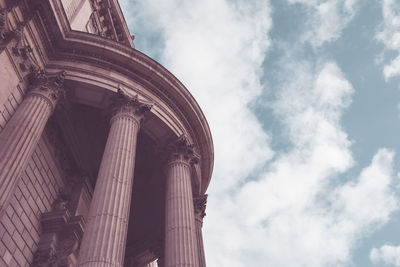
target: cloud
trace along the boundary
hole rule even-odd
[[[159,60],[186,85],[199,103],[205,113],[212,131],[215,148],[215,163],[214,176],[219,178],[212,181],[213,185],[210,189],[216,191],[228,188],[244,179],[249,173],[262,166],[273,154],[269,146],[269,135],[263,131],[261,125],[248,105],[262,93],[262,86],[260,82],[261,66],[270,45],[268,34],[271,27],[270,8],[267,1],[227,1],[223,0],[183,1],[172,0],[159,2],[154,0],[137,3],[140,14],[131,15],[141,21],[138,25],[148,22],[146,29],[152,28],[161,32],[164,43],[160,44],[163,49]],[[141,18],[145,18],[144,23]]]
[[[400,5],[398,1],[394,0],[383,0],[382,5],[383,22],[380,30],[375,37],[386,46],[384,47],[389,50],[393,50],[400,53]],[[400,74],[400,54],[389,63],[385,65],[383,72],[386,80],[391,78]]]
[[[343,30],[351,20],[355,13],[355,8],[358,0],[327,0],[323,1],[315,0],[286,0],[291,4],[300,4],[306,7],[308,20],[306,26],[307,29],[304,33],[302,37],[303,42],[310,42],[314,47],[320,46],[325,43],[337,40],[340,36]]]
[[[351,261],[351,252],[355,245],[357,239],[380,226],[388,220],[389,216],[398,206],[391,190],[393,152],[386,149],[378,150],[370,165],[363,169],[359,176],[342,184],[338,180],[338,175],[345,173],[353,164],[349,141],[340,126],[340,118],[346,108],[350,103],[350,97],[354,90],[335,63],[328,62],[314,68],[305,62],[295,64],[288,64],[286,73],[291,73],[290,78],[282,86],[274,111],[282,118],[293,145],[291,150],[278,156],[270,165],[269,170],[260,176],[258,180],[247,183],[229,201],[218,203],[219,212],[212,220],[208,246],[208,250],[218,250],[212,260],[222,266],[301,266],[321,266],[340,265]],[[228,254],[230,259],[224,259]]]
[[[370,253],[370,260],[376,265],[381,265],[381,262],[382,263],[386,265],[396,266],[400,266],[400,246],[384,245],[382,247],[378,248],[373,248]]]
[[[212,131],[215,147],[215,169],[208,193],[209,199],[204,227],[204,239],[208,266],[236,267],[249,266],[328,266],[348,263],[358,238],[375,230],[387,221],[390,215],[398,206],[390,185],[393,181],[393,151],[386,149],[379,149],[368,166],[354,177],[346,177],[346,173],[355,165],[348,136],[341,126],[341,118],[350,104],[354,89],[335,62],[321,60],[317,63],[292,57],[290,50],[281,62],[277,71],[284,80],[275,88],[268,88],[260,82],[263,73],[262,64],[271,46],[270,31],[272,27],[270,5],[268,1],[222,0],[186,1],[170,0],[161,2],[154,0],[135,2],[133,7],[125,0],[125,9],[132,12],[131,19],[142,28],[133,29],[137,36],[147,31],[154,43],[139,43],[144,49],[152,53],[188,87],[204,111]],[[309,29],[303,36],[305,41],[314,33],[315,39],[306,41],[318,46],[337,39],[354,13],[356,1],[310,1],[288,0],[306,6],[310,12]],[[289,139],[290,146],[284,151],[273,151],[269,144],[272,136],[264,129],[251,108],[253,104],[262,94],[263,90],[272,90],[276,98],[270,105],[274,115],[284,126],[278,130]]]

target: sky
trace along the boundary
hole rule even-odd
[[[213,137],[215,152],[214,171],[208,191],[209,196],[203,230],[207,266],[211,267],[286,266],[400,266],[400,0],[204,0],[200,1],[164,0],[119,0],[137,49],[155,59],[172,72],[189,90],[201,107],[208,121]]]

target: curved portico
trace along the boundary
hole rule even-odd
[[[107,121],[106,110],[112,103],[113,97],[116,93],[106,88],[98,86],[102,83],[107,85],[114,84],[114,89],[123,90],[127,94],[137,97],[144,102],[153,104],[151,108],[143,118],[140,128],[138,141],[137,160],[133,181],[132,202],[126,206],[131,206],[127,237],[125,262],[144,261],[158,259],[160,264],[166,259],[165,266],[175,266],[179,261],[169,263],[169,258],[165,258],[166,254],[178,255],[179,251],[169,251],[173,242],[178,242],[177,239],[172,239],[167,233],[166,217],[171,219],[170,211],[181,208],[181,212],[186,213],[183,209],[188,207],[193,214],[190,218],[192,222],[192,254],[181,257],[192,257],[190,266],[205,266],[197,264],[205,261],[199,259],[199,255],[204,255],[203,248],[199,246],[202,242],[196,233],[199,231],[195,219],[193,201],[204,192],[201,185],[208,181],[198,179],[203,178],[202,174],[200,150],[195,145],[184,124],[169,106],[156,99],[142,93],[144,90],[129,90],[126,81],[124,83],[113,80],[99,79],[96,73],[91,77],[79,71],[74,72],[66,64],[68,73],[65,83],[68,90],[72,108],[69,112],[74,113],[77,118],[83,109],[86,114],[92,114],[88,110],[94,115],[85,119],[94,122],[98,120],[104,129],[102,135],[110,137],[110,133],[107,133]],[[181,136],[187,136],[186,142],[192,146],[198,158],[198,164],[194,165],[187,163],[187,181],[190,191],[191,199],[186,201],[187,204],[181,207],[176,207],[165,202],[171,197],[167,194],[168,181],[174,181],[174,177],[169,178],[165,170],[168,161],[164,160],[169,150],[169,144]],[[80,254],[86,253],[85,246],[85,241],[83,241]],[[93,199],[96,199],[97,180]],[[113,236],[111,232],[106,232],[107,237]],[[94,262],[94,266],[98,266],[99,262]],[[174,211],[172,216],[179,216]],[[183,267],[188,262],[182,261]],[[87,225],[89,231],[91,223]],[[107,195],[102,192],[100,196]],[[182,245],[183,249],[188,245]],[[74,118],[78,121],[83,119]],[[102,254],[101,248],[98,253]],[[180,237],[179,233],[175,238]]]
[[[69,91],[69,98],[71,102],[104,110],[110,106],[114,93],[121,91],[128,95],[153,104],[151,109],[145,116],[140,129],[141,135],[138,140],[142,153],[136,155],[140,165],[136,164],[137,174],[133,179],[133,190],[125,259],[126,263],[134,265],[138,262],[158,258],[159,266],[205,266],[204,253],[202,246],[201,227],[197,221],[193,201],[204,195],[211,177],[213,158],[213,148],[211,136],[206,120],[199,106],[189,92],[176,77],[158,63],[140,52],[108,40],[105,41],[97,36],[68,30],[61,22],[60,33],[64,38],[62,42],[56,42],[60,53],[48,64],[48,68],[56,71],[62,68],[68,72],[65,84]],[[190,188],[180,192],[171,192],[172,188],[179,189],[172,182],[182,178],[171,177],[171,172],[165,172],[166,165],[172,167],[164,159],[168,144],[185,135],[187,144],[191,146],[198,159],[197,165],[187,163],[186,182]],[[178,233],[174,236],[169,227],[186,227],[187,223],[191,224],[191,240],[179,240],[186,235]],[[179,207],[167,201],[182,193],[189,199]],[[156,170],[150,171],[143,167],[153,163]],[[156,160],[140,158],[147,153],[152,155]],[[184,214],[193,214],[185,219],[177,213],[177,209]],[[156,213],[149,212],[145,206],[155,207]],[[152,198],[146,197],[141,191],[151,192]],[[151,142],[147,146],[139,142]],[[139,188],[135,189],[136,181]],[[153,219],[159,223],[151,222]],[[180,224],[179,217],[183,220]],[[176,226],[170,225],[177,222]]]
[[[63,102],[50,118],[53,107],[45,114],[33,113],[28,116],[45,116],[40,125],[42,131],[48,119],[54,127],[62,131],[63,144],[73,162],[66,170],[64,175],[69,187],[77,188],[76,176],[78,171],[88,184],[85,195],[80,193],[78,200],[72,200],[73,191],[63,192],[50,210],[41,215],[43,230],[34,262],[66,262],[74,266],[143,266],[157,259],[158,266],[205,266],[203,243],[201,233],[201,220],[205,210],[199,215],[198,199],[203,198],[210,181],[213,165],[213,144],[208,124],[198,104],[181,82],[160,64],[128,45],[129,41],[126,36],[118,42],[96,35],[71,30],[67,15],[63,11],[61,0],[38,0],[32,2],[35,10],[32,23],[41,30],[41,49],[46,52],[40,67],[51,77],[58,73],[63,73],[63,92],[66,92]],[[0,192],[7,191],[9,196],[1,203],[3,211],[13,195],[18,178],[13,178],[12,184],[0,183]],[[26,149],[33,151],[42,132],[36,134],[36,139]],[[82,212],[82,201],[90,202],[89,212]],[[6,134],[13,125],[11,119],[3,130]],[[60,204],[69,201],[74,202],[73,209]],[[20,104],[14,116],[18,115],[24,106]],[[21,164],[25,164],[29,159],[29,154]],[[70,233],[75,237],[71,242]],[[77,252],[72,256],[71,251]]]

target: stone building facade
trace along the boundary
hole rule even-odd
[[[0,0],[0,266],[161,266],[166,267],[205,266],[202,232],[207,197],[205,193],[210,181],[213,165],[213,146],[209,127],[199,106],[186,88],[165,68],[135,48],[117,0]]]

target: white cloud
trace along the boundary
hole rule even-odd
[[[344,110],[349,104],[353,89],[334,63],[327,63],[314,70],[307,63],[288,65],[287,73],[292,73],[288,82],[282,85],[280,96],[275,108],[289,130],[293,148],[288,153],[282,154],[271,163],[269,170],[256,181],[246,183],[236,195],[226,203],[218,203],[219,211],[212,226],[206,224],[207,229],[211,227],[208,245],[219,252],[213,260],[222,266],[303,266],[323,266],[340,265],[351,260],[351,253],[357,239],[380,226],[387,221],[390,213],[398,207],[391,189],[393,152],[385,149],[379,150],[368,167],[363,170],[358,178],[350,180],[343,185],[331,186],[338,182],[337,176],[348,170],[353,164],[350,148],[350,143],[340,126],[340,118]],[[236,245],[224,246],[225,242]],[[229,223],[229,231],[224,230]],[[231,258],[224,261],[227,254]]]
[[[261,66],[270,43],[268,33],[271,27],[271,21],[269,15],[270,9],[267,1],[236,1],[232,2],[223,0],[187,1],[179,1],[175,0],[161,1],[154,0],[137,3],[140,7],[138,17],[145,17],[148,22],[146,29],[153,27],[162,31],[164,41],[161,62],[188,87],[204,111],[210,125],[213,136],[215,148],[215,166],[214,175],[220,178],[214,180],[212,188],[216,191],[229,187],[237,183],[258,167],[262,166],[273,154],[268,145],[269,137],[264,131],[249,107],[249,103],[259,96],[262,90],[259,78],[261,71]]]
[[[382,8],[383,18],[382,29],[377,33],[376,38],[380,41],[385,45],[386,49],[392,50],[400,52],[400,5],[398,1],[394,0],[382,0]],[[400,75],[400,54],[395,58],[390,63],[385,65],[383,72],[386,80],[392,77]]]
[[[335,62],[323,62],[314,65],[310,62],[295,60],[289,56],[281,64],[281,73],[285,80],[279,87],[275,88],[277,99],[272,105],[274,115],[280,119],[292,146],[286,151],[272,151],[269,145],[269,134],[265,131],[248,105],[260,96],[263,88],[260,79],[262,72],[262,63],[270,46],[269,32],[272,28],[269,1],[222,0],[188,1],[169,0],[165,1],[150,0],[135,2],[132,17],[145,29],[161,35],[161,43],[155,48],[163,64],[185,83],[204,111],[212,131],[215,145],[215,169],[209,191],[209,200],[204,227],[204,239],[208,266],[308,266],[337,266],[351,261],[351,253],[357,239],[382,225],[398,206],[391,190],[393,151],[381,148],[373,158],[371,164],[363,169],[358,177],[351,177],[344,181],[338,178],[354,165],[350,142],[340,123],[341,117],[350,103],[354,90]],[[337,39],[354,13],[355,1],[312,1],[288,0],[306,5],[311,9],[310,30],[307,34],[314,34],[316,38],[310,42],[316,46]],[[260,174],[260,167],[267,165],[267,170]],[[253,181],[245,180],[253,175]],[[147,48],[154,49],[154,43]]]
[[[306,6],[308,19],[307,28],[303,36],[303,41],[309,42],[315,46],[319,46],[325,43],[337,40],[348,23],[353,17],[355,13],[355,8],[358,0],[323,0],[325,1],[317,0],[286,0],[292,4],[301,4]]]
[[[400,266],[400,246],[384,245],[382,247],[378,248],[373,248],[370,253],[370,260],[376,265],[382,266],[381,265],[381,263],[392,266]]]

